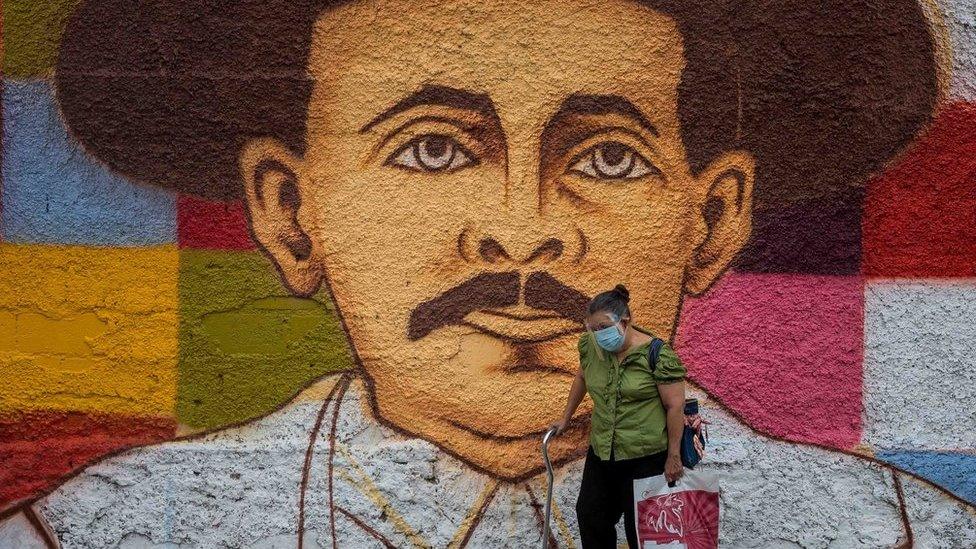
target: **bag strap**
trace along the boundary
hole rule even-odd
[[[656,369],[657,363],[659,355],[664,343],[660,338],[654,338],[651,343],[648,353],[648,361],[652,374]]]

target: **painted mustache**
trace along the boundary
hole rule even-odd
[[[481,274],[443,293],[434,299],[421,303],[411,313],[408,328],[408,340],[417,340],[442,327],[460,324],[468,313],[480,310],[517,305],[522,292],[520,272],[509,272]],[[585,317],[585,309],[589,299],[585,294],[564,284],[546,272],[533,272],[525,278],[524,297],[526,305],[536,309],[552,311],[569,320],[581,323]]]

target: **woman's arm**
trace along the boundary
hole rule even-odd
[[[680,448],[684,427],[684,410],[685,392],[684,381],[678,381],[667,383],[658,383],[658,389],[667,415],[668,451],[667,460],[665,466],[665,475],[668,482],[676,482],[683,474],[683,468],[680,456]]]
[[[566,428],[572,417],[585,396],[586,390],[582,369],[580,369],[577,373],[569,393],[568,401],[565,408],[561,419],[552,424],[552,427],[556,428],[557,434],[561,434]]]

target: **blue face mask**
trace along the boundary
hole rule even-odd
[[[598,345],[605,350],[611,352],[616,352],[620,350],[624,343],[624,336],[616,324],[593,332]]]

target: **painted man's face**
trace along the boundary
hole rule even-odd
[[[315,30],[309,70],[316,81],[308,115],[306,155],[297,156],[274,140],[254,140],[244,148],[241,160],[255,234],[279,266],[288,285],[299,293],[313,292],[324,279],[331,288],[354,347],[372,383],[378,412],[388,423],[432,441],[472,463],[503,476],[517,476],[537,464],[537,437],[561,410],[578,366],[577,342],[586,298],[621,281],[631,289],[634,320],[664,338],[672,335],[683,294],[701,292],[719,275],[748,236],[753,163],[748,153],[729,151],[698,174],[691,173],[680,136],[677,89],[684,63],[681,38],[672,19],[630,1],[614,0],[583,5],[563,0],[497,2],[376,0],[353,3],[321,15]],[[581,425],[565,444],[568,452],[585,430]]]

